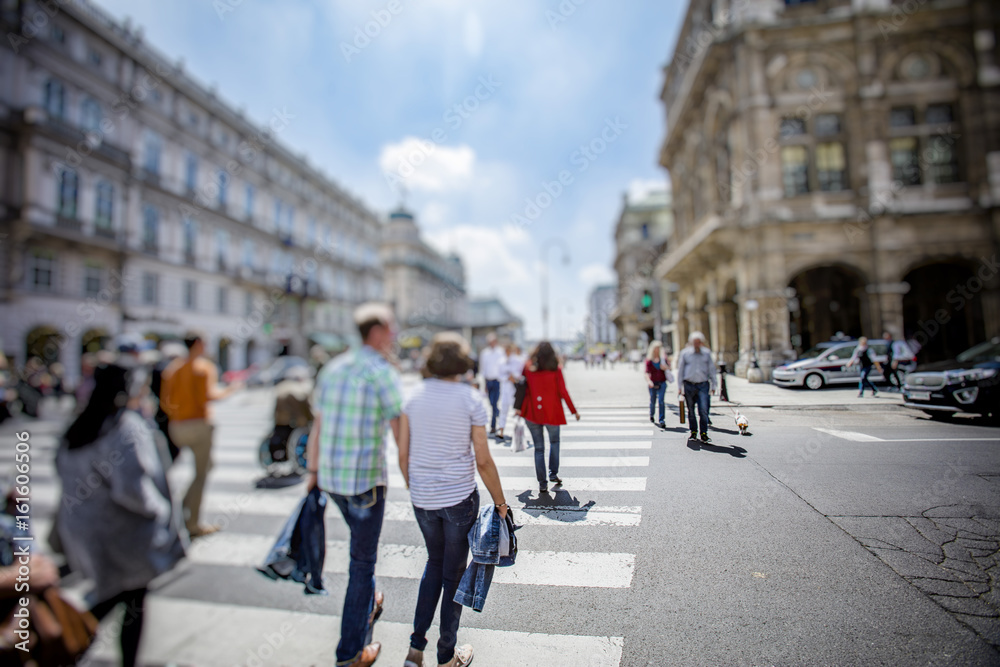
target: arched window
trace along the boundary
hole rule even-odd
[[[57,214],[62,217],[73,219],[77,218],[78,184],[78,176],[76,171],[71,169],[66,168],[61,170],[59,174],[57,198]]]
[[[81,125],[84,130],[90,132],[99,132],[103,117],[103,113],[100,104],[94,99],[89,97],[83,101],[81,109]]]
[[[43,103],[47,112],[51,117],[63,120],[65,119],[66,101],[66,93],[65,86],[59,81],[55,79],[50,79],[45,83],[44,90],[44,98]]]

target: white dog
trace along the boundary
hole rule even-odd
[[[743,415],[738,413],[735,417],[735,422],[739,429],[741,435],[746,435],[749,427],[749,423],[747,418]]]

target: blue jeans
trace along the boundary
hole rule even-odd
[[[560,435],[560,425],[544,425],[544,428],[548,431],[550,443],[549,470],[549,477],[545,477],[545,443],[542,425],[529,420],[525,420],[534,444],[535,467],[536,477],[541,488],[547,487],[547,480],[557,476],[559,467]]]
[[[691,432],[698,432],[700,423],[700,432],[707,433],[708,428],[709,396],[710,382],[693,383],[685,381],[683,385],[686,404],[688,413],[689,424]]]
[[[385,510],[386,488],[380,486],[356,496],[329,495],[339,508],[351,532],[349,578],[343,609],[340,641],[336,650],[337,665],[348,665],[356,660],[364,647],[371,642],[372,628],[369,620],[374,608],[375,582],[374,576],[378,545]]]
[[[859,394],[863,394],[866,384],[874,394],[878,392],[876,388],[869,379],[869,375],[874,367],[862,367],[860,371],[859,382]]]
[[[492,433],[496,428],[496,423],[499,411],[498,407],[498,403],[500,395],[500,380],[487,380],[486,385],[489,401],[492,411],[492,415],[490,431]]]
[[[437,664],[448,663],[453,658],[462,609],[462,605],[454,601],[456,591],[466,568],[469,550],[468,535],[477,519],[479,507],[479,493],[476,489],[466,499],[451,507],[437,510],[427,510],[414,507],[414,514],[424,538],[428,554],[428,560],[420,583],[414,621],[414,631],[411,635],[410,646],[422,652],[428,644],[426,634],[432,623],[435,610],[441,597],[440,624],[440,635],[437,647]]]
[[[649,388],[650,398],[650,418],[654,419],[654,409],[658,400],[660,420],[661,422],[665,421],[665,400],[666,382],[654,383],[653,387]]]

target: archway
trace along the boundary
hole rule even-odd
[[[43,325],[35,328],[28,332],[25,340],[26,360],[36,357],[42,360],[45,365],[51,364],[59,361],[61,349],[64,338],[54,327]]]
[[[918,361],[922,363],[951,359],[970,347],[987,339],[982,298],[984,287],[988,288],[969,266],[960,261],[933,263],[910,271],[903,279],[910,285],[910,290],[903,298],[904,333],[907,339],[915,341],[920,348],[917,354]],[[992,282],[998,282],[994,276]]]
[[[227,337],[223,337],[219,339],[218,346],[218,365],[220,374],[229,371],[229,356],[230,346],[232,341]]]
[[[110,336],[106,329],[100,328],[93,328],[83,333],[81,337],[81,354],[96,353],[105,348],[110,338]]]
[[[861,276],[851,270],[838,266],[825,266],[802,271],[791,280],[790,286],[795,292],[792,304],[798,307],[790,310],[790,333],[793,346],[806,351],[820,342],[827,341],[840,332],[848,336],[856,338],[864,334],[863,307],[865,282]]]

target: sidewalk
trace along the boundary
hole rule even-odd
[[[763,407],[785,409],[846,409],[864,411],[896,410],[901,409],[902,395],[881,390],[877,398],[871,398],[869,393],[863,398],[858,398],[856,384],[847,384],[815,390],[781,387],[768,383],[751,384],[746,379],[727,374],[726,381],[730,404],[748,407]],[[637,371],[629,364],[618,363],[615,368],[587,368],[580,362],[570,362],[564,370],[567,386],[575,403],[582,408],[596,406],[622,408],[638,408],[648,406],[648,391],[642,371]],[[676,385],[672,384],[667,389],[666,402],[676,402]],[[715,396],[712,405],[727,405]]]

